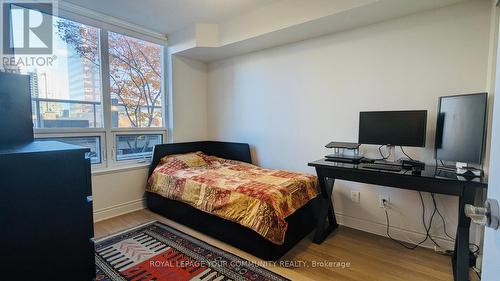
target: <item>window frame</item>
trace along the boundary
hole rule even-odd
[[[161,135],[162,139],[162,143],[165,143],[166,133],[164,130],[162,130],[134,131],[126,130],[128,131],[117,131],[113,132],[113,145],[112,160],[115,164],[113,165],[119,167],[128,166],[139,163],[147,163],[151,162],[152,156],[150,158],[146,158],[126,160],[117,160],[117,153],[116,155],[117,145],[116,140],[118,135]]]
[[[92,170],[97,172],[122,168],[128,168],[147,163],[142,159],[116,161],[114,153],[116,150],[116,134],[162,134],[162,143],[166,143],[169,139],[169,126],[170,122],[169,118],[169,89],[168,85],[169,77],[169,71],[167,59],[167,41],[142,33],[143,32],[133,30],[133,26],[125,22],[123,26],[95,19],[96,15],[92,15],[90,11],[82,9],[77,13],[63,7],[59,7],[57,15],[47,11],[42,11],[53,16],[69,20],[99,29],[100,74],[101,78],[102,110],[103,128],[34,128],[34,138],[69,137],[100,136],[101,163],[97,164],[92,164]],[[162,127],[142,128],[112,128],[111,119],[111,100],[109,72],[109,60],[108,37],[109,32],[117,33],[137,39],[160,45],[161,51],[161,69],[162,75],[161,79],[162,117]],[[84,14],[89,12],[89,16]]]
[[[101,158],[101,162],[99,163],[92,164],[92,169],[104,169],[106,166],[106,159],[107,157],[104,144],[106,140],[106,136],[105,136],[104,132],[88,132],[84,133],[51,133],[35,134],[35,140],[39,138],[47,139],[54,138],[67,138],[90,137],[99,137],[99,147]]]

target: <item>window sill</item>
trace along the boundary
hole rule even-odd
[[[140,163],[123,166],[119,166],[104,168],[98,168],[94,170],[91,171],[92,176],[102,175],[130,171],[130,170],[134,170],[148,168],[150,164],[151,163],[148,162],[144,163]]]

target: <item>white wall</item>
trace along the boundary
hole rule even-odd
[[[170,141],[179,142],[188,141],[203,140],[207,139],[207,109],[206,105],[207,93],[207,65],[201,62],[173,55],[169,57],[170,85],[169,127]],[[140,209],[144,207],[143,197],[147,180],[147,167],[93,174],[92,179],[94,203],[94,222]]]
[[[171,88],[171,93],[173,100],[172,106],[173,113],[171,116],[173,123],[172,134],[174,142],[178,142],[200,140],[205,140],[207,136],[207,64],[195,60],[174,55],[171,58],[172,73],[171,74],[172,83]]]
[[[143,199],[147,177],[147,167],[131,169],[106,173],[92,174],[92,187],[94,202],[93,201],[94,217],[94,221],[99,221],[108,218],[144,208]]]
[[[488,58],[490,6],[488,1],[470,1],[465,3],[349,31],[215,62],[209,65],[208,82],[208,134],[210,139],[247,142],[254,147],[254,160],[264,167],[279,168],[313,173],[306,163],[318,159],[330,151],[322,147],[330,141],[357,141],[358,111],[368,110],[429,109],[428,124],[427,149],[407,149],[415,157],[431,163],[438,96],[483,91],[487,88],[487,62]],[[378,193],[389,194],[393,208],[390,213],[394,236],[402,239],[417,240],[422,230],[420,202],[415,192],[338,181],[335,186],[334,201],[340,222],[350,226],[385,235],[385,215],[378,205]],[[457,219],[457,199],[452,197],[438,196],[438,204],[447,219],[448,230],[454,235]],[[352,189],[361,191],[361,201],[359,205],[350,202],[349,193]],[[435,220],[434,235],[442,235],[440,220]],[[367,152],[373,156],[374,147],[370,147]]]

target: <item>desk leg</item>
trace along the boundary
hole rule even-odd
[[[321,244],[331,232],[333,232],[338,226],[335,216],[334,209],[331,198],[332,193],[335,179],[329,178],[324,177],[322,173],[320,168],[316,168],[318,178],[321,192],[320,199],[320,209],[317,224],[316,230],[314,235],[313,242],[317,244]],[[326,227],[325,225],[327,218],[329,223]]]
[[[464,281],[469,280],[469,235],[471,220],[467,217],[465,215],[464,209],[466,204],[473,204],[475,195],[475,189],[467,186],[464,186],[463,195],[459,198],[458,223],[455,244],[455,250],[452,259],[454,278],[455,281]]]

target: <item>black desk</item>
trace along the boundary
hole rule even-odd
[[[335,179],[371,184],[439,194],[459,196],[458,221],[455,244],[455,252],[452,258],[454,280],[461,281],[468,280],[469,260],[469,237],[470,219],[465,216],[464,210],[465,204],[474,204],[476,189],[487,187],[487,183],[484,177],[468,180],[458,176],[454,173],[440,170],[433,166],[426,166],[426,169],[419,175],[414,175],[409,171],[394,172],[369,169],[362,168],[362,164],[357,165],[326,161],[324,159],[308,163],[309,166],[315,167],[319,181],[321,190],[321,207],[313,242],[321,244],[330,233],[337,228],[338,225],[335,217],[334,208],[331,198]],[[329,225],[325,225],[328,218]]]

